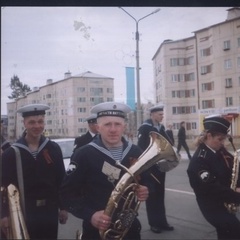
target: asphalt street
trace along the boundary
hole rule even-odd
[[[188,177],[186,171],[189,162],[186,155],[183,151],[181,154],[182,158],[179,165],[174,169],[167,173],[165,187],[166,187],[165,200],[165,204],[168,221],[170,225],[174,226],[174,231],[164,231],[159,234],[156,234],[150,231],[147,219],[145,207],[145,203],[142,203],[139,210],[139,216],[142,226],[141,236],[143,240],[160,239],[189,239],[193,240],[208,239],[217,239],[215,229],[209,224],[206,221],[203,217],[197,205],[195,196],[189,184]],[[76,239],[76,231],[81,229],[81,220],[76,218],[69,213],[69,219],[66,225],[59,225],[59,239]]]

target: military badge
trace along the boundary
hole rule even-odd
[[[77,164],[74,162],[70,162],[70,163],[67,169],[66,174],[68,175],[74,172],[77,168]]]
[[[210,173],[208,171],[204,170],[203,170],[199,172],[199,175],[202,181],[204,182],[208,182],[210,178]]]

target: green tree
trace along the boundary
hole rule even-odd
[[[9,99],[16,99],[18,98],[26,95],[26,93],[31,91],[30,87],[27,85],[22,83],[17,75],[14,75],[11,79],[10,87],[13,91],[12,90],[11,96],[8,96]]]

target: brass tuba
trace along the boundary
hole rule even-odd
[[[25,222],[22,211],[20,203],[19,191],[18,190],[14,185],[10,184],[7,188],[8,202],[9,206],[10,222],[10,226],[9,230],[7,234],[7,239],[30,239]]]
[[[112,192],[104,212],[106,215],[110,216],[112,222],[110,226],[107,230],[99,232],[102,239],[107,240],[111,239],[121,240],[126,234],[130,228],[135,218],[136,218],[140,203],[136,197],[135,190],[138,185],[137,180],[137,176],[148,169],[152,166],[157,163],[158,167],[161,171],[168,171],[172,169],[178,165],[179,161],[179,156],[174,150],[171,144],[161,135],[155,132],[150,132],[150,143],[148,147],[138,159],[135,164],[128,169],[121,165],[126,171]]]

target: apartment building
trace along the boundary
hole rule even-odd
[[[112,78],[93,73],[88,71],[78,75],[72,76],[70,72],[65,73],[64,79],[55,82],[51,79],[46,80],[46,85],[39,87],[34,87],[32,91],[25,96],[19,98],[15,101],[7,103],[8,119],[8,139],[13,141],[20,136],[24,130],[22,122],[22,116],[15,111],[26,104],[40,103],[50,105],[50,110],[46,111],[46,125],[45,134],[51,137],[75,137],[86,133],[88,128],[85,119],[89,116],[91,107],[99,103],[107,101],[114,101],[114,79]]]
[[[228,16],[226,21],[195,31],[193,37],[177,40],[165,40],[160,46],[153,57],[155,90],[156,103],[163,103],[166,105],[164,122],[173,124],[174,132],[176,136],[181,120],[186,122],[186,132],[189,137],[193,137],[199,134],[203,128],[202,123],[203,118],[207,115],[214,114],[222,114],[232,122],[231,127],[231,134],[234,136],[240,136],[240,8],[232,8],[228,10]]]

